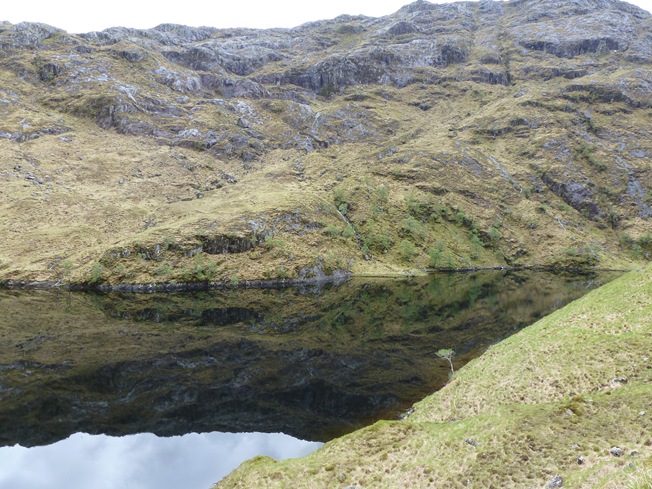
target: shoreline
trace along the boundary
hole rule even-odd
[[[0,280],[0,290],[40,290],[59,289],[73,291],[91,291],[107,293],[113,292],[134,293],[153,293],[221,290],[256,289],[278,289],[294,287],[304,287],[330,285],[340,286],[353,279],[407,279],[439,273],[446,274],[457,274],[487,271],[536,271],[556,273],[626,272],[631,270],[623,269],[573,267],[566,268],[539,266],[495,266],[493,267],[470,267],[451,269],[406,270],[405,272],[372,274],[358,274],[337,270],[333,274],[300,279],[276,279],[242,280],[236,283],[226,281],[208,282],[190,282],[172,283],[168,282],[152,283],[97,284],[87,282],[75,283],[67,283],[47,281]]]

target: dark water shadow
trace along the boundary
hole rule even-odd
[[[78,433],[121,435],[146,432],[167,436],[196,432],[281,432],[306,440],[325,441],[382,418],[394,418],[408,406],[444,385],[448,378],[448,364],[433,353],[442,348],[454,349],[456,369],[491,346],[616,275],[558,275],[542,272],[479,272],[464,274],[444,274],[409,280],[357,280],[345,285],[308,291],[300,289],[221,291],[141,295],[75,293],[56,291],[0,291],[0,445],[42,446]]]

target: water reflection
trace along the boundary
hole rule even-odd
[[[303,456],[317,449],[322,443],[301,441],[284,434],[242,433],[217,433],[191,434],[168,438],[160,438],[150,434],[140,434],[116,438],[103,435],[91,435],[79,433],[57,443],[42,447],[26,448],[18,446],[0,448],[0,489],[88,489],[151,489],[207,489],[234,469],[242,462],[257,455],[266,455],[278,460]]]
[[[351,282],[343,286],[309,291],[298,289],[136,295],[72,293],[61,291],[0,291],[0,445],[36,446],[53,443],[78,432],[118,436],[146,432],[168,437],[194,432],[283,432],[302,439],[325,441],[381,418],[390,418],[448,381],[448,365],[433,354],[442,347],[455,350],[456,369],[492,345],[612,277],[608,276],[563,276],[537,272],[486,272],[454,275],[441,274],[407,281],[375,280]]]

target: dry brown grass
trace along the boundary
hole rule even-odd
[[[21,142],[0,139],[0,236],[0,279],[59,280],[56,263],[66,258],[75,264],[67,281],[88,282],[92,267],[103,262],[102,282],[160,281],[152,272],[162,266],[174,269],[164,280],[180,280],[189,273],[186,257],[168,252],[159,264],[142,263],[133,257],[115,264],[105,263],[109,250],[161,244],[161,239],[191,242],[198,234],[244,232],[243,224],[251,220],[270,221],[298,212],[305,222],[345,227],[334,210],[338,192],[345,192],[348,217],[360,240],[331,233],[276,230],[285,250],[266,254],[259,250],[231,256],[204,256],[218,270],[216,279],[297,276],[303,268],[328,259],[328,252],[341,259],[339,266],[358,274],[404,274],[435,267],[454,268],[516,265],[630,267],[645,257],[624,238],[641,239],[647,227],[628,191],[621,158],[646,189],[652,184],[646,158],[629,158],[628,150],[651,151],[647,112],[620,102],[587,102],[585,93],[565,91],[573,81],[557,78],[537,82],[525,77],[516,85],[505,86],[453,80],[478,64],[423,70],[423,76],[441,78],[438,84],[415,83],[402,88],[387,86],[351,86],[327,98],[305,92],[302,103],[280,99],[216,100],[220,92],[180,93],[157,81],[153,71],[161,65],[185,78],[197,74],[167,60],[159,53],[125,40],[114,46],[100,46],[88,57],[70,51],[70,47],[52,38],[36,53],[15,51],[0,60],[0,93],[1,131],[31,133],[50,128],[68,128],[67,132]],[[542,184],[542,174],[587,183],[603,213],[592,221]],[[127,106],[123,123],[147,123],[172,135],[184,130],[197,130],[202,136],[121,135],[116,127],[105,128],[106,114],[112,104]],[[608,86],[624,81],[633,87],[642,75],[630,65],[586,77],[586,83]],[[366,36],[333,31],[331,25],[321,34],[337,40],[332,52],[353,49]],[[52,81],[39,80],[38,64],[50,60],[66,65],[64,72]],[[291,145],[292,138],[305,139],[311,134],[329,143],[308,153]],[[116,55],[119,50],[141,50],[146,56],[133,64]],[[517,74],[529,66],[529,60],[515,55],[510,68]],[[409,233],[403,224],[410,215],[420,223],[419,232]],[[286,61],[268,64],[261,73],[284,71]],[[208,150],[202,143],[210,130],[220,139]],[[237,125],[242,110],[250,113],[250,129]],[[555,67],[558,59],[538,58],[541,69]],[[581,118],[588,110],[592,115],[592,128]],[[102,69],[109,81],[90,76]],[[236,176],[236,184],[227,183],[224,174]],[[387,192],[381,203],[376,192],[382,188]],[[413,202],[422,203],[422,211],[414,212]],[[278,94],[288,87],[267,87]],[[492,229],[497,239],[493,243],[487,238]],[[443,258],[431,258],[438,247]],[[615,230],[608,219],[619,220]]]

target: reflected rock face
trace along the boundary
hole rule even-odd
[[[195,432],[282,432],[304,439],[325,441],[381,418],[393,418],[405,408],[448,381],[449,366],[433,353],[442,348],[453,348],[456,369],[495,343],[605,281],[597,277],[565,277],[542,273],[487,272],[462,275],[440,275],[408,281],[367,281],[315,290],[310,293],[296,289],[138,295],[67,293],[52,291],[0,291],[2,341],[0,353],[0,444],[30,446],[51,443],[78,431],[114,435],[148,432],[166,436]]]

